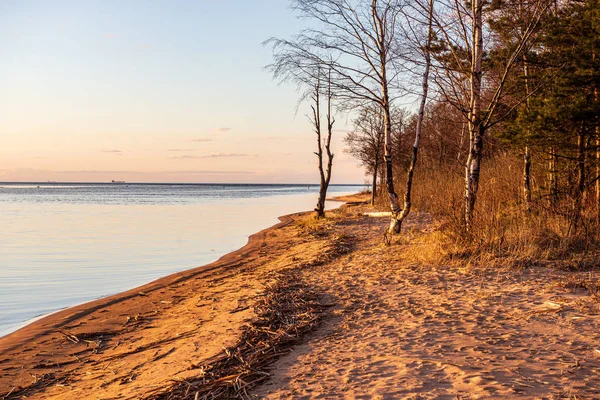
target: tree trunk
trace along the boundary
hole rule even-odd
[[[574,202],[573,213],[573,226],[577,228],[581,213],[585,189],[585,141],[584,132],[582,126],[578,135],[577,143],[578,147],[577,170],[577,184]]]
[[[549,163],[549,178],[550,200],[550,204],[555,206],[558,196],[558,191],[557,168],[557,157],[553,147],[550,147],[550,154],[551,152]]]
[[[373,171],[372,186],[371,201],[371,205],[375,205],[375,202],[377,190],[377,176],[379,165],[379,161],[377,156],[376,158],[375,165]]]
[[[325,216],[324,210],[324,206],[326,195],[325,178],[325,174],[323,166],[323,156],[322,139],[321,126],[320,103],[320,93],[321,89],[320,82],[320,72],[318,72],[317,81],[314,88],[313,100],[315,104],[311,106],[313,114],[313,123],[317,139],[317,150],[316,154],[318,159],[318,165],[320,180],[319,194],[315,210],[317,218],[321,218]]]
[[[531,207],[532,196],[531,189],[531,159],[529,150],[529,146],[525,146],[524,161],[524,170],[523,191],[526,210],[529,211]],[[529,68],[527,54],[524,54],[523,59],[524,64],[523,65],[524,75],[525,81],[526,105],[527,110],[529,110],[530,103],[529,98],[530,91],[529,86]]]
[[[596,200],[597,221],[600,225],[600,127],[597,122],[595,129],[596,145],[596,184],[595,182]]]
[[[595,133],[596,155],[595,153],[596,161],[596,181],[595,185],[596,199],[596,212],[597,222],[600,226],[600,120],[597,115],[595,123]],[[598,88],[594,88],[594,99],[597,105],[599,100],[599,95]],[[595,53],[594,56],[595,59]]]
[[[398,229],[400,231],[403,221],[409,214],[412,206],[411,199],[412,183],[418,157],[418,153],[424,115],[426,102],[427,102],[429,77],[431,61],[430,49],[433,33],[432,25],[433,15],[433,0],[429,0],[428,34],[427,41],[425,48],[425,69],[423,75],[423,92],[420,104],[415,133],[415,138],[411,154],[411,159],[407,174],[407,179],[406,188],[404,196],[404,207],[397,219]],[[440,144],[441,142],[441,134],[440,136]]]
[[[457,155],[457,159],[460,163],[463,153],[464,142],[465,134],[465,122],[464,118],[463,118],[461,126],[461,130],[459,147]]]
[[[384,103],[384,118],[385,126],[384,130],[385,134],[385,145],[384,143],[385,152],[384,156],[386,169],[386,184],[392,212],[392,216],[388,233],[391,234],[399,234],[401,226],[398,222],[398,216],[401,210],[396,192],[395,193],[393,178],[392,150],[391,139],[391,126],[389,102]],[[384,89],[384,97],[389,98],[387,94],[387,86]]]
[[[483,20],[482,16],[483,0],[474,0],[471,4],[473,16],[473,27],[472,40],[473,46],[470,76],[470,89],[469,126],[470,148],[465,171],[465,226],[468,233],[472,228],[473,213],[477,196],[480,172],[480,167],[482,156],[484,128],[482,124],[481,111],[481,94],[482,72],[483,42]]]
[[[386,170],[386,182],[392,215],[389,228],[386,236],[400,233],[400,225],[398,222],[398,216],[401,210],[396,192],[394,188],[393,175],[392,152],[392,144],[391,131],[392,127],[390,107],[390,98],[388,89],[387,68],[388,59],[386,53],[381,50],[380,55],[380,77],[382,96],[380,105],[383,111],[384,123],[384,155]],[[371,10],[373,21],[376,21],[378,47],[384,49],[388,48],[386,26],[384,26],[379,14],[377,7],[377,0],[372,0]]]
[[[385,161],[382,159],[380,159],[379,174],[379,192],[382,197],[385,189]]]
[[[315,94],[316,111],[313,107],[313,112],[315,123],[318,141],[318,151],[317,155],[319,160],[320,184],[318,203],[315,209],[318,218],[325,217],[325,204],[328,188],[331,178],[333,155],[331,151],[331,141],[333,126],[335,120],[332,115],[332,103],[331,80],[331,70],[328,77],[327,100],[327,137],[325,141],[325,150],[327,157],[327,165],[325,170],[323,166],[323,149],[320,119],[320,84],[317,83]]]
[[[524,179],[523,183],[524,197],[526,208],[528,210],[530,210],[531,203],[532,199],[531,186],[531,165],[529,147],[527,146],[525,147],[524,162],[524,174],[523,179]]]

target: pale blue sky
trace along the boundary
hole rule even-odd
[[[2,124],[0,151],[0,180],[106,181],[112,179],[132,181],[235,182],[318,182],[313,150],[315,145],[310,126],[301,112],[295,116],[296,92],[291,86],[278,86],[262,68],[271,61],[271,52],[260,43],[271,36],[286,37],[298,31],[304,23],[295,18],[286,0],[211,0],[183,1],[101,0],[2,0],[0,5],[0,117]],[[335,147],[334,183],[363,182],[363,175],[356,162],[341,152],[345,117],[340,116]]]

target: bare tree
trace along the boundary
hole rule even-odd
[[[331,141],[335,120],[332,113],[333,92],[332,87],[332,70],[325,65],[317,62],[310,55],[298,48],[289,48],[285,52],[276,54],[274,62],[266,67],[280,83],[287,82],[294,84],[301,93],[298,107],[302,101],[309,99],[311,103],[311,114],[309,118],[315,132],[317,141],[317,150],[315,154],[318,159],[318,167],[320,179],[319,194],[315,210],[318,218],[325,217],[325,202],[330,182],[334,155],[331,150]],[[321,97],[326,96],[326,132],[323,133],[321,113]],[[323,81],[326,81],[326,87],[323,86]],[[324,156],[328,157],[326,162]]]
[[[384,128],[384,123],[380,108],[373,110],[369,108],[363,108],[360,112],[358,117],[354,121],[354,129],[343,139],[347,147],[345,151],[360,161],[363,166],[366,167],[368,173],[372,175],[371,205],[374,205],[377,191],[377,180],[379,171],[383,160]]]
[[[331,79],[331,71],[328,72],[327,79],[327,87],[326,92],[327,106],[326,104],[327,112],[326,116],[327,126],[326,138],[323,138],[321,127],[320,102],[321,82],[321,77],[318,73],[313,94],[313,99],[314,103],[311,107],[312,111],[312,121],[317,137],[317,152],[315,152],[318,158],[318,165],[320,176],[320,185],[318,201],[315,210],[319,219],[325,216],[325,202],[331,178],[333,159],[334,155],[331,151],[331,142],[333,127],[335,119],[332,115],[332,102]],[[325,154],[327,157],[327,163],[324,168],[324,153],[323,149],[325,149]]]
[[[283,60],[300,55],[307,64],[318,65],[332,72],[332,87],[336,94],[336,99],[348,106],[371,104],[380,108],[384,119],[384,157],[386,165],[386,183],[392,211],[392,218],[389,229],[390,233],[400,233],[400,227],[397,218],[401,210],[393,181],[391,133],[392,129],[391,106],[397,89],[394,85],[400,72],[399,64],[400,56],[397,46],[401,43],[397,29],[402,9],[402,0],[371,0],[370,2],[345,0],[293,0],[292,6],[302,17],[310,20],[315,27],[306,29],[290,40],[272,38],[266,42],[273,46],[275,65]]]

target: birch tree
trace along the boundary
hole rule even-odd
[[[359,105],[370,105],[380,108],[384,119],[384,156],[386,167],[386,183],[392,214],[389,233],[400,233],[398,218],[401,209],[394,186],[392,163],[392,144],[391,133],[392,129],[391,108],[394,98],[398,92],[395,84],[398,80],[400,55],[399,48],[400,44],[398,26],[402,10],[402,2],[398,0],[373,0],[369,2],[356,0],[292,0],[292,8],[313,27],[305,29],[290,40],[273,38],[266,42],[272,46],[276,63],[292,54],[301,54],[303,59],[308,60],[314,65],[318,65],[332,73],[331,85],[336,94],[336,99],[349,108]]]
[[[551,2],[550,0],[533,0],[524,5],[521,0],[498,2],[486,0],[476,0],[466,3],[456,0],[441,0],[433,18],[437,29],[445,46],[443,51],[436,53],[436,69],[435,80],[443,98],[462,112],[466,119],[469,136],[468,152],[465,168],[464,222],[468,232],[471,227],[479,185],[484,139],[489,128],[501,121],[515,109],[524,99],[519,99],[516,104],[504,104],[507,80],[532,39],[541,19]],[[519,6],[527,19],[523,25],[512,30],[501,60],[497,60],[497,73],[491,73],[489,62],[484,64],[484,56],[493,43],[491,39],[487,21],[500,12],[518,12]]]
[[[433,39],[433,22],[434,0],[429,0],[428,5],[423,6],[417,1],[418,13],[425,10],[427,17],[427,30],[425,42],[421,47],[422,53],[424,60],[424,66],[422,88],[422,94],[416,124],[415,135],[411,153],[411,160],[408,168],[406,185],[404,195],[404,206],[397,218],[398,231],[400,230],[403,222],[410,212],[412,205],[411,197],[413,177],[417,162],[420,141],[429,87],[429,78],[431,62],[431,47]],[[416,32],[413,28],[411,31]]]

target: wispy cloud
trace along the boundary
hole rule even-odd
[[[181,155],[183,156],[177,156],[167,157],[167,159],[177,159],[181,160],[186,159],[195,159],[206,158],[202,156],[185,155]]]
[[[195,150],[193,149],[180,149],[174,148],[176,149],[168,149],[165,151],[170,152],[190,152]]]
[[[122,155],[123,152],[122,151],[117,149],[112,149],[114,150],[102,150],[103,153],[105,153],[117,155]]]
[[[215,130],[218,132],[227,132],[232,130],[232,128],[228,127],[222,127]]]
[[[203,156],[203,158],[219,158],[238,157],[248,157],[249,155],[250,154],[238,153],[217,153],[219,154],[214,154]]]
[[[60,171],[51,171],[54,172],[65,174],[83,174],[81,173],[90,174],[103,174],[107,173],[114,174],[127,174],[138,173],[142,173],[144,172],[136,171],[127,171],[121,170],[123,171],[103,170],[64,170]]]
[[[223,158],[244,157],[248,157],[249,155],[250,154],[236,153],[217,153],[219,154],[214,154],[198,156],[190,155],[184,155],[180,156],[168,157],[168,159],[198,159],[219,158]]]
[[[213,138],[209,137],[202,137],[198,138],[192,139],[192,141],[197,142],[209,142],[214,140]]]
[[[247,136],[243,138],[249,140],[253,141],[270,142],[283,142],[283,141],[287,142],[301,140],[306,140],[306,138],[304,137],[294,136],[290,135],[286,136],[276,136],[270,135],[272,136]],[[306,136],[309,137],[311,136]]]

